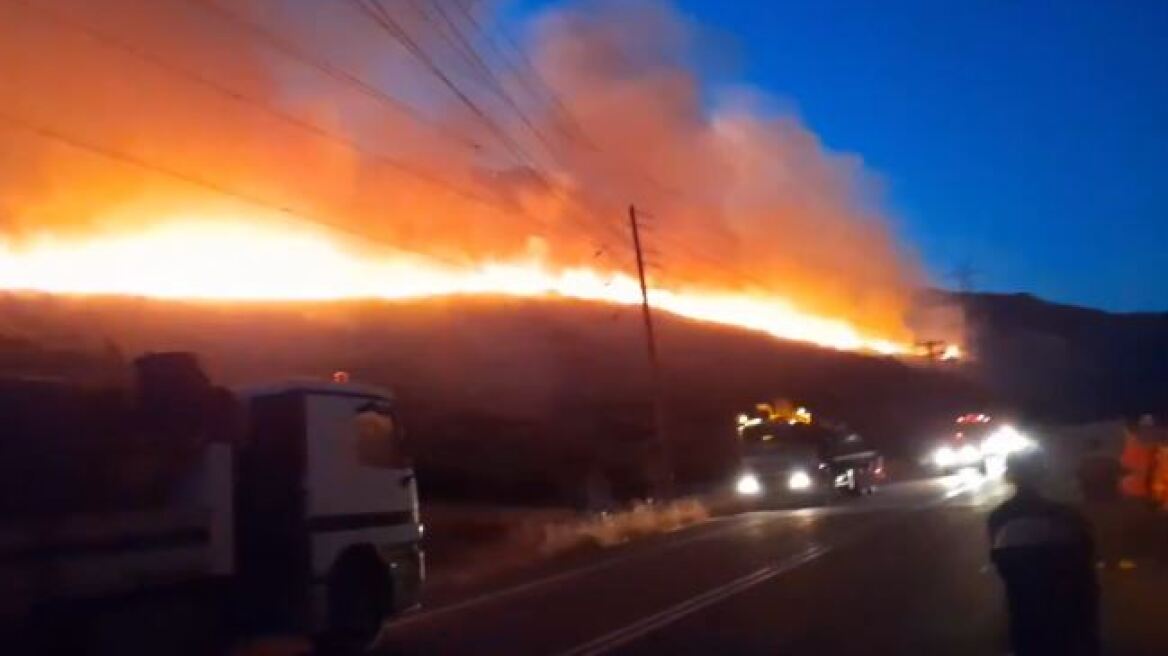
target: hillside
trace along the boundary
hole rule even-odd
[[[564,497],[598,467],[617,479],[630,478],[650,426],[649,386],[639,310],[579,302],[470,298],[406,302],[277,303],[257,305],[165,302],[123,297],[95,298],[10,294],[0,297],[0,371],[7,375],[59,376],[79,381],[124,382],[129,358],[146,351],[183,350],[196,352],[213,379],[228,386],[290,376],[326,377],[336,370],[347,370],[355,380],[392,386],[401,397],[412,444],[432,493],[522,499]],[[988,400],[952,368],[934,369],[898,361],[783,342],[758,334],[661,315],[658,319],[668,410],[668,428],[683,483],[721,476],[734,458],[733,416],[753,403],[782,396],[795,399],[826,415],[842,418],[887,450],[915,453],[916,444],[957,412]]]
[[[972,350],[976,355],[978,376],[1001,397],[1038,418],[1066,422],[1076,422],[1168,412],[1168,313],[1140,313],[1120,314],[1048,302],[1026,294],[957,294],[952,297],[964,307]]]

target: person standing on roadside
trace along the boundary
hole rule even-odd
[[[988,525],[992,561],[1005,587],[1009,617],[1009,634],[1015,656],[1096,656],[1099,652],[1099,592],[1095,574],[1094,542],[1088,522],[1074,509],[1044,497],[1040,491],[1043,474],[1042,462],[1035,453],[1013,455],[1007,463],[1007,476],[1016,489],[1014,495],[989,514]]]

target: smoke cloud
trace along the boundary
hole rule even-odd
[[[628,270],[632,263],[626,215],[630,202],[645,210],[652,273],[661,285],[686,288],[745,289],[783,296],[807,311],[839,315],[884,335],[905,336],[904,317],[920,271],[896,241],[881,210],[877,185],[857,157],[832,153],[794,116],[761,109],[754,93],[725,94],[713,104],[689,64],[701,46],[701,30],[662,2],[590,2],[555,7],[534,19],[515,40],[504,32],[487,4],[457,0],[347,1],[275,0],[109,0],[11,0],[0,5],[0,228],[6,239],[115,233],[175,219],[316,222],[341,229],[362,249],[396,248],[465,262],[539,255],[554,264]]]

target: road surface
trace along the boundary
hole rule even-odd
[[[436,602],[424,611],[396,622],[383,636],[382,654],[529,654],[575,656],[594,654],[1005,654],[999,584],[987,565],[984,514],[1007,493],[999,482],[975,483],[950,478],[895,484],[872,496],[826,507],[752,512],[718,519],[668,535],[615,549],[490,590]]]

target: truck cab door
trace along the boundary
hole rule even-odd
[[[253,398],[249,408],[249,432],[237,458],[235,496],[236,572],[242,618],[248,629],[275,630],[302,626],[307,620],[311,572],[309,543],[306,528],[305,442],[303,394],[291,393]]]

